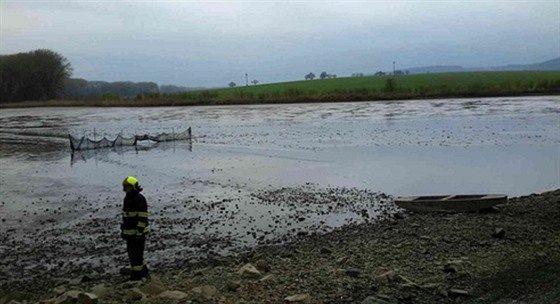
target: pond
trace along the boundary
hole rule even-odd
[[[63,274],[72,272],[78,264],[92,266],[125,264],[124,250],[119,248],[118,229],[123,194],[119,183],[128,175],[137,175],[149,202],[154,242],[148,244],[148,259],[161,264],[248,249],[258,244],[283,242],[295,236],[328,231],[342,226],[387,216],[396,210],[391,197],[402,195],[464,193],[501,193],[514,196],[560,188],[560,96],[495,98],[272,105],[142,108],[44,108],[0,110],[1,217],[4,264],[16,263],[5,271],[16,277],[16,267],[25,266],[31,276],[55,270]],[[193,140],[146,146],[71,152],[67,134],[95,138],[184,131],[192,127]],[[58,266],[56,255],[63,249],[75,266]],[[52,262],[36,267],[33,262],[38,256]],[[52,245],[52,253],[38,253],[47,243]]]

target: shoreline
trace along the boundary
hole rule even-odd
[[[108,100],[62,100],[32,101],[0,103],[0,109],[38,108],[43,107],[98,107],[102,108],[121,107],[179,107],[202,106],[236,106],[259,105],[298,104],[340,103],[363,102],[380,102],[426,100],[451,99],[489,98],[512,97],[528,97],[551,96],[560,96],[558,89],[544,92],[515,93],[507,94],[479,94],[475,93],[471,94],[414,95],[403,93],[402,94],[396,93],[377,97],[365,96],[356,97],[352,96],[345,98],[338,95],[326,95],[274,100],[260,101],[241,99],[234,99],[197,101],[183,100],[171,97],[147,98],[140,100],[130,99]]]
[[[120,277],[104,277],[84,279],[64,284],[64,290],[78,290],[99,293],[100,303],[118,303],[132,300],[134,296],[148,303],[187,303],[192,300],[198,303],[285,303],[287,297],[299,295],[297,303],[509,303],[516,301],[535,303],[557,303],[560,299],[560,228],[560,189],[511,199],[489,212],[447,214],[427,214],[400,212],[390,219],[379,222],[347,226],[332,232],[299,237],[291,243],[277,246],[260,247],[245,253],[162,269],[153,269],[151,281],[141,283],[119,283]],[[50,291],[57,283],[43,281],[41,285],[27,286],[30,290],[20,296],[35,300],[55,299],[58,291]],[[14,296],[13,290],[22,289],[17,283],[1,286],[0,299]],[[260,272],[240,274],[240,269],[249,262]],[[100,292],[100,284],[104,284],[106,292]],[[58,297],[63,297],[67,293],[61,292]],[[361,302],[370,297],[371,302]]]

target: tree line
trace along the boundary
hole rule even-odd
[[[140,99],[146,96],[155,96],[161,94],[170,94],[199,89],[172,85],[159,85],[153,82],[138,82],[122,81],[116,82],[92,81],[76,78],[70,78],[73,70],[69,61],[63,56],[53,51],[45,49],[39,49],[30,52],[5,55],[0,55],[0,102],[39,101],[61,98],[66,99],[112,99],[136,97]]]
[[[50,50],[43,49],[39,49],[25,53],[20,53],[9,55],[0,55],[0,102],[13,102],[29,100],[45,100],[58,98],[62,92],[64,80],[69,78],[72,73],[72,69],[71,65],[66,58],[59,54]]]
[[[60,97],[67,99],[91,99],[95,98],[108,99],[124,97],[135,97],[141,94],[152,94],[160,92],[159,86],[153,82],[140,82],[138,83],[126,81],[115,82],[95,81],[89,81],[82,79],[66,79],[64,82],[64,90]]]
[[[319,74],[320,79],[333,79],[337,78],[337,75],[335,74],[330,74],[324,71]],[[307,74],[304,76],[305,80],[313,80],[316,76],[313,72],[311,72]]]

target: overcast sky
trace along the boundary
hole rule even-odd
[[[90,80],[121,81],[146,81],[187,86],[226,86],[231,80],[244,85],[246,73],[263,83],[302,79],[305,74],[311,71],[318,75],[322,70],[344,77],[356,72],[371,73],[380,70],[391,70],[393,60],[399,68],[433,65],[461,65],[465,67],[481,67],[520,63],[534,63],[560,56],[560,1],[251,1],[49,1],[1,0],[0,5],[0,54],[9,54],[43,48],[51,49],[68,58],[74,68],[74,76]]]

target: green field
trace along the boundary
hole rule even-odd
[[[268,84],[253,86],[191,92],[169,95],[164,98],[203,103],[247,103],[337,101],[426,98],[453,97],[504,96],[532,94],[560,94],[560,71],[547,72],[543,71],[529,71],[527,72],[484,72],[425,74],[420,75],[376,76],[302,81]]]
[[[16,104],[6,104],[5,107],[22,106],[151,106],[186,105],[239,104],[353,101],[434,98],[510,96],[548,94],[552,95],[560,94],[560,71],[517,71],[515,72],[483,72],[426,74],[387,76],[374,76],[301,81],[267,84],[254,86],[205,90],[164,95],[156,94],[147,95],[141,98],[130,99],[120,98],[103,99],[90,101],[70,101],[58,100],[43,102],[28,102]]]

